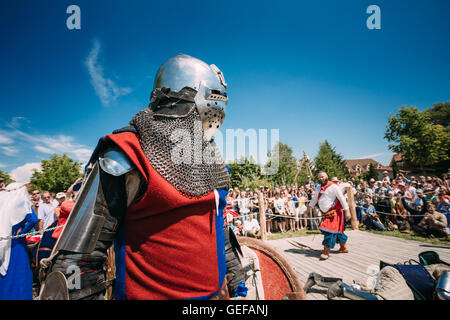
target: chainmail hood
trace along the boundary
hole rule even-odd
[[[183,194],[191,198],[204,196],[215,189],[229,189],[229,177],[227,168],[214,141],[208,141],[203,139],[202,123],[196,107],[192,107],[184,116],[175,118],[165,115],[158,114],[148,107],[136,114],[129,123],[136,128],[142,149],[153,168],[167,181]]]

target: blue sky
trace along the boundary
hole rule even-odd
[[[320,142],[326,139],[347,159],[371,157],[383,164],[388,164],[392,155],[383,137],[389,112],[395,112],[403,105],[414,105],[423,110],[438,102],[450,100],[450,2],[445,0],[389,1],[372,0],[266,1],[45,1],[5,0],[0,3],[0,169],[18,175],[33,168],[43,159],[48,159],[53,152],[65,152],[78,161],[85,162],[101,136],[127,124],[133,115],[147,106],[157,68],[169,57],[178,53],[185,53],[218,66],[224,72],[230,100],[222,132],[228,129],[279,129],[280,140],[293,148],[295,156],[301,157],[303,149],[314,158]],[[381,30],[370,30],[366,27],[367,7],[374,4],[381,8]],[[81,30],[67,30],[67,6],[77,4],[81,10]]]

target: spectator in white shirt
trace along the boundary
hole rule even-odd
[[[248,237],[253,237],[255,238],[260,237],[260,226],[257,220],[253,218],[255,217],[254,216],[251,212],[248,216],[248,220],[243,222],[245,223],[243,225],[244,230],[244,234]]]
[[[274,206],[276,216],[277,215],[283,216],[286,215],[285,210],[285,201],[282,197],[281,199],[279,193],[275,193]],[[284,217],[277,217],[275,220],[279,229],[282,233],[286,233],[284,226]]]
[[[387,182],[390,183],[390,179],[388,171],[384,171],[383,174],[382,182],[383,180],[383,182]]]
[[[238,201],[239,213],[244,221],[247,220],[248,215],[250,211],[251,207],[250,198],[249,200],[248,195],[246,191],[242,191],[240,194],[240,197]]]
[[[39,224],[38,222],[38,227],[41,231],[46,229],[57,220],[57,218],[54,211],[54,207],[51,202],[51,200],[50,193],[47,191],[42,194],[42,198],[43,202],[42,203],[39,207],[38,214]]]

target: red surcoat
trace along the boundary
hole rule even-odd
[[[225,258],[223,238],[223,217],[216,214],[216,201],[214,191],[198,198],[190,198],[182,194],[156,171],[146,157],[135,134],[130,132],[104,136],[104,140],[110,139],[125,152],[145,179],[147,186],[145,193],[137,202],[132,203],[127,210],[124,223],[125,255],[125,294],[127,299],[181,299],[206,298],[216,293],[222,285],[225,274]]]
[[[344,232],[344,219],[342,207],[340,202],[336,197],[334,204],[329,210],[335,210],[336,214],[332,217],[325,217],[320,225],[320,230],[327,232],[336,233],[340,233]],[[325,186],[321,186],[321,188],[318,197],[318,201],[325,190],[329,187],[335,183],[329,181]]]

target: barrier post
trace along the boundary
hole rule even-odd
[[[258,192],[258,196],[259,216],[259,221],[261,234],[261,238],[264,242],[265,241],[267,240],[266,227],[266,223],[264,205],[264,201],[263,194],[262,192]]]
[[[349,208],[351,216],[351,225],[353,230],[358,230],[359,228],[359,223],[357,219],[356,208],[355,202],[354,200],[354,196],[352,191],[352,187],[347,187],[346,190]]]

